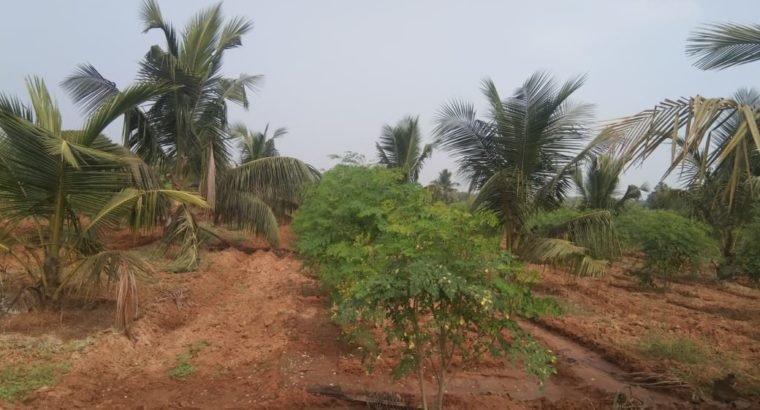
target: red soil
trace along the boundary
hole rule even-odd
[[[0,321],[2,332],[38,335],[44,333],[67,339],[91,337],[93,342],[81,352],[68,357],[73,366],[58,385],[40,390],[18,403],[0,403],[10,408],[166,408],[357,409],[367,407],[305,392],[310,386],[340,385],[345,391],[417,394],[415,378],[395,380],[388,375],[395,358],[392,354],[380,358],[371,376],[364,371],[358,353],[339,341],[339,329],[329,321],[329,300],[319,292],[317,282],[300,271],[300,263],[290,254],[257,251],[251,254],[230,248],[204,254],[200,272],[185,274],[159,273],[159,282],[141,287],[141,314],[131,329],[132,340],[108,329],[113,307],[107,300],[88,311],[63,309],[63,314],[34,313],[13,315]],[[583,311],[524,325],[528,330],[558,354],[558,374],[550,379],[542,391],[522,370],[500,361],[488,360],[477,366],[458,369],[447,392],[447,409],[516,409],[525,408],[578,409],[609,408],[616,393],[622,392],[656,408],[693,408],[688,396],[628,387],[626,375],[643,370],[664,372],[663,363],[631,351],[644,330],[655,329],[692,335],[709,341],[716,351],[733,351],[741,366],[760,368],[758,345],[760,322],[760,292],[736,285],[677,284],[662,293],[641,292],[633,288],[634,281],[618,273],[599,280],[572,280],[560,272],[546,271],[538,291],[559,296]],[[171,377],[168,372],[179,364],[176,357],[200,342],[209,345],[190,356],[194,373],[184,378]],[[248,250],[260,246],[256,241],[242,245]],[[291,237],[284,229],[285,246]],[[701,408],[711,408],[714,403],[702,403]]]

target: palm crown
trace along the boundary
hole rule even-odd
[[[402,170],[407,180],[415,183],[419,178],[419,174],[425,162],[432,154],[432,147],[429,143],[421,147],[421,134],[419,128],[419,117],[413,117],[409,116],[398,122],[395,126],[385,125],[383,128],[380,140],[376,145],[380,164],[385,165],[390,168],[396,168]]]

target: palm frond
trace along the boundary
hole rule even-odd
[[[36,121],[36,125],[49,131],[55,135],[60,134],[62,121],[60,112],[57,102],[53,100],[45,84],[44,80],[38,77],[31,77],[26,80],[27,88],[35,114]]]
[[[121,329],[125,329],[138,312],[137,280],[149,280],[153,272],[152,267],[140,258],[132,253],[120,251],[105,251],[83,258],[77,262],[65,278],[64,285],[68,291],[92,297],[98,289],[116,283],[116,300],[115,325]]]
[[[98,110],[90,116],[81,134],[81,138],[79,142],[83,145],[89,145],[96,137],[100,135],[107,126],[119,117],[129,112],[138,106],[160,95],[164,94],[173,89],[170,85],[160,84],[141,83],[128,87],[114,96]]]
[[[145,0],[141,10],[141,17],[145,26],[143,32],[146,32],[152,29],[160,29],[164,34],[168,49],[172,55],[177,56],[179,48],[176,33],[172,25],[164,21],[159,5],[156,0]]]
[[[86,230],[110,228],[117,226],[124,220],[128,220],[130,228],[136,231],[155,227],[165,220],[167,205],[173,201],[185,205],[190,205],[204,208],[208,207],[207,203],[196,194],[189,192],[163,189],[145,190],[140,190],[132,188],[126,188],[112,197],[91,220]]]
[[[222,184],[221,188],[225,193],[238,192],[247,192],[255,195],[270,204],[280,201],[285,201],[293,203],[299,203],[305,188],[319,179],[319,173],[311,167],[303,162],[294,158],[286,157],[267,157],[248,162],[228,171]]]
[[[92,114],[117,95],[120,92],[115,83],[105,78],[92,65],[84,64],[77,67],[76,71],[65,79],[61,84],[73,99],[76,104],[80,105],[86,114]]]
[[[536,237],[532,237],[528,243],[522,248],[521,256],[525,259],[535,263],[557,265],[568,268],[576,274],[580,276],[591,276],[595,277],[603,274],[607,266],[608,262],[604,260],[596,259],[590,256],[586,248],[579,246],[568,240],[555,238]]]
[[[575,244],[588,250],[589,255],[596,258],[608,259],[612,259],[620,256],[621,250],[617,235],[610,212],[605,210],[586,213],[576,218],[538,233],[539,236],[562,239],[571,241]]]
[[[385,125],[382,130],[380,140],[376,145],[379,160],[381,164],[391,168],[397,168],[402,170],[409,181],[415,182],[419,179],[419,174],[425,162],[432,154],[433,146],[429,144],[421,146],[421,134],[419,128],[419,117],[408,116],[398,122],[395,126]]]
[[[699,96],[691,98],[682,98],[676,101],[666,100],[658,104],[654,108],[612,123],[605,131],[613,142],[612,148],[620,157],[630,160],[629,165],[647,159],[660,145],[671,144],[671,164],[664,177],[680,166],[692,156],[695,151],[701,149],[696,182],[705,176],[709,169],[731,157],[737,160],[731,172],[723,194],[729,198],[729,207],[733,202],[733,197],[739,183],[749,166],[748,157],[739,154],[751,146],[756,150],[760,145],[760,134],[757,123],[760,118],[760,109],[753,105],[744,104],[735,100],[721,98],[709,99]],[[714,147],[711,141],[712,137],[719,137],[721,142],[719,147]],[[729,121],[737,122],[730,127],[724,126]]]
[[[218,218],[218,222],[228,224],[255,234],[263,235],[272,246],[279,246],[279,228],[277,219],[271,207],[261,199],[250,193],[240,192],[234,192],[230,195],[219,199]]]
[[[215,52],[222,24],[221,3],[209,7],[195,14],[183,30],[183,40],[180,45],[179,53],[179,57],[183,65],[192,73],[196,73],[200,74],[211,62]],[[216,73],[209,73],[213,75]]]
[[[705,25],[693,32],[687,40],[686,54],[697,58],[694,65],[703,70],[723,69],[760,60],[760,25],[756,24],[750,25],[724,23]]]
[[[200,260],[200,252],[201,240],[199,227],[193,215],[187,206],[181,205],[176,211],[172,217],[172,222],[165,230],[165,235],[162,241],[162,249],[165,254],[171,251],[173,254],[173,260],[169,266],[169,269],[176,272],[181,272],[194,271],[198,269]]]

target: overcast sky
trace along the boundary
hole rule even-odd
[[[225,74],[264,74],[263,90],[253,97],[249,111],[233,108],[230,120],[243,122],[253,129],[263,129],[266,123],[291,130],[278,144],[283,155],[295,156],[323,169],[335,163],[327,155],[351,150],[375,158],[374,144],[384,123],[394,123],[407,114],[419,115],[423,133],[430,141],[436,112],[447,99],[460,98],[484,106],[479,89],[482,78],[492,77],[503,96],[509,94],[536,70],[548,70],[560,80],[579,74],[588,74],[587,84],[576,94],[578,100],[595,104],[597,119],[609,119],[649,108],[662,99],[689,95],[728,96],[738,88],[758,85],[760,65],[750,65],[717,72],[703,72],[693,67],[684,53],[685,39],[696,25],[707,22],[760,23],[760,8],[756,1],[703,1],[681,0],[600,1],[583,0],[563,1],[355,1],[270,1],[226,0],[223,9],[226,16],[243,15],[254,21],[255,28],[244,40],[244,46],[227,53],[224,68]],[[5,1],[0,29],[0,91],[25,97],[24,78],[32,73],[44,77],[61,103],[65,127],[74,128],[81,124],[81,115],[58,85],[79,63],[92,63],[102,74],[122,87],[134,80],[138,62],[151,45],[164,42],[158,33],[143,34],[139,15],[140,1],[62,0]],[[208,1],[162,0],[163,15],[180,29],[196,11],[213,3]],[[669,156],[665,153],[625,175],[624,183],[658,182]],[[444,153],[436,152],[423,171],[421,181],[428,182],[443,168],[455,166]],[[121,127],[110,127],[109,136],[118,140]]]

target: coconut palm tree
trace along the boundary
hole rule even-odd
[[[109,97],[89,117],[81,130],[63,131],[60,111],[41,78],[32,78],[27,81],[31,106],[14,97],[0,95],[0,218],[5,222],[3,238],[8,242],[0,247],[19,260],[33,282],[32,287],[42,304],[57,302],[64,293],[73,290],[88,290],[95,286],[115,280],[119,281],[117,302],[118,322],[124,325],[136,308],[136,278],[149,272],[147,265],[129,253],[107,250],[100,239],[105,229],[127,220],[134,229],[156,226],[160,221],[161,208],[170,201],[205,207],[205,202],[198,196],[187,192],[159,189],[156,180],[140,158],[100,134],[109,124],[138,105],[166,92],[167,88],[148,83],[134,85]],[[32,237],[20,237],[14,234],[16,225],[24,220],[36,227]]]
[[[616,198],[621,174],[625,166],[624,161],[607,154],[591,157],[584,175],[581,167],[578,168],[574,177],[577,186],[582,198],[581,207],[589,209],[595,209],[620,210],[628,201],[640,199],[642,192],[648,191],[646,184],[641,186],[629,185],[621,198]]]
[[[149,110],[143,114],[127,118],[124,139],[125,145],[139,154],[149,163],[163,166],[176,190],[191,186],[198,187],[213,207],[216,199],[212,180],[225,171],[230,162],[227,127],[227,104],[231,102],[248,108],[247,91],[255,90],[261,76],[242,74],[235,78],[224,77],[221,71],[223,59],[227,51],[242,45],[242,37],[253,28],[252,22],[238,16],[225,22],[221,13],[221,3],[198,12],[184,28],[181,36],[177,36],[172,24],[164,20],[156,0],[145,0],[141,12],[145,32],[158,29],[164,35],[165,46],[154,45],[141,61],[138,77],[141,81],[174,85],[171,91],[158,96]],[[104,97],[116,92],[115,83],[105,80],[92,66],[82,66],[63,83],[77,101],[87,109],[97,108]]]
[[[405,179],[411,182],[417,182],[424,162],[432,155],[432,144],[421,145],[421,135],[418,123],[419,117],[408,116],[401,120],[394,126],[384,125],[379,141],[376,145],[380,164],[393,168],[401,169],[405,176]]]
[[[450,203],[455,201],[457,192],[456,188],[459,184],[453,181],[451,172],[447,169],[443,169],[435,180],[434,179],[428,187],[431,190],[434,200],[446,203]]]
[[[526,221],[539,210],[557,207],[572,187],[573,169],[581,159],[596,149],[596,143],[584,148],[587,137],[586,123],[591,117],[590,105],[571,103],[570,98],[584,83],[582,76],[559,85],[546,73],[535,73],[510,97],[502,100],[493,81],[484,80],[482,90],[490,107],[485,119],[479,119],[474,105],[456,100],[444,106],[440,112],[436,131],[436,145],[456,156],[460,172],[470,180],[470,191],[477,191],[473,207],[490,209],[499,216],[504,227],[506,247],[519,254],[543,261],[566,259],[583,273],[598,273],[603,266],[591,256],[600,256],[607,252],[600,248],[586,249],[582,245],[597,246],[597,241],[586,241],[592,236],[567,234],[568,230],[590,232],[595,226],[600,228],[597,237],[609,238],[612,233],[609,212],[603,211],[585,215],[583,220],[573,222],[550,232],[532,233],[526,230]],[[613,237],[606,243],[611,246],[617,241]]]
[[[743,148],[727,155],[721,161],[708,161],[712,164],[703,168],[702,164],[708,162],[702,157],[703,153],[698,147],[691,147],[680,167],[681,182],[686,186],[681,202],[686,202],[694,215],[712,227],[721,243],[722,254],[726,264],[731,264],[735,255],[734,251],[739,233],[752,217],[752,209],[760,197],[757,185],[760,180],[760,152],[750,146],[751,142],[747,139]],[[712,152],[722,152],[726,150],[726,145],[736,133],[742,122],[741,117],[738,113],[733,113],[724,121],[712,129],[710,141]],[[760,93],[753,89],[741,89],[732,96],[734,100],[754,110],[760,110]],[[734,169],[741,164],[749,164],[744,173],[739,174],[733,193],[729,199],[724,193],[731,180]],[[677,143],[681,146],[686,143],[679,139]],[[671,189],[671,196],[679,191]]]
[[[178,36],[172,24],[164,20],[156,0],[146,0],[140,12],[146,31],[159,30],[164,36],[165,46],[154,45],[141,61],[137,79],[144,82],[169,85],[168,91],[154,97],[148,110],[136,108],[125,117],[124,144],[167,177],[175,189],[196,188],[207,201],[216,221],[228,221],[256,233],[262,233],[274,243],[279,239],[276,224],[271,221],[272,210],[265,211],[265,205],[279,208],[299,198],[305,184],[315,181],[317,175],[313,168],[293,158],[275,157],[235,166],[231,159],[230,143],[232,139],[227,116],[227,103],[235,103],[248,108],[248,92],[256,89],[260,76],[244,74],[231,78],[222,75],[222,62],[226,52],[242,45],[242,37],[254,27],[247,19],[236,17],[223,21],[220,4],[202,10],[193,17]],[[87,112],[97,109],[118,90],[114,83],[106,79],[92,66],[82,66],[62,84]],[[185,252],[177,260],[187,271],[197,268],[199,241],[198,225],[190,209],[181,207],[176,210],[166,239],[176,241]],[[224,190],[224,195],[217,195],[217,190]]]
[[[289,131],[285,128],[280,128],[276,129],[271,137],[268,136],[269,124],[268,123],[263,132],[251,132],[242,124],[236,124],[231,129],[231,134],[240,140],[238,146],[241,158],[241,163],[246,163],[250,161],[262,158],[279,156],[279,152],[275,145],[275,139],[282,137]]]

